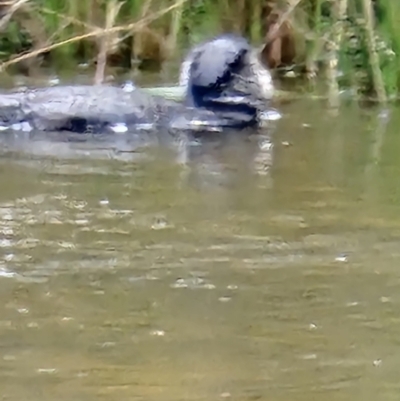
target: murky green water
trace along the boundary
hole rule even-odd
[[[2,400],[58,401],[63,400],[274,400],[398,400],[400,392],[400,158],[400,110],[391,110],[390,118],[349,105],[343,107],[340,118],[328,117],[322,104],[304,101],[283,107],[284,118],[277,123],[269,138],[234,138],[219,145],[211,144],[197,150],[186,169],[176,165],[172,156],[150,147],[142,151],[153,157],[124,159],[85,156],[88,149],[77,157],[35,157],[34,145],[3,153],[0,159],[0,390]],[[59,152],[72,144],[59,144]]]

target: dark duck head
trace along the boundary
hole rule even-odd
[[[259,52],[251,47],[247,40],[242,37],[231,34],[226,34],[215,38],[196,47],[190,52],[182,65],[180,75],[180,84],[186,88],[186,104],[195,107],[205,108],[214,112],[221,117],[225,125],[236,127],[254,125],[258,123],[260,113],[266,110],[273,94],[273,84],[271,76],[267,68],[263,66],[259,58]]]

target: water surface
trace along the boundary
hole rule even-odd
[[[338,118],[327,115],[324,104],[306,100],[282,106],[283,118],[259,136],[237,136],[192,148],[186,167],[176,163],[174,153],[155,146],[140,147],[133,152],[107,147],[96,152],[87,145],[56,142],[30,142],[29,137],[3,137],[0,165],[0,382],[2,400],[58,401],[63,400],[275,400],[398,400],[400,361],[398,352],[400,333],[400,211],[399,110],[362,110],[353,104],[344,105]],[[119,140],[123,150],[127,140],[123,135]]]

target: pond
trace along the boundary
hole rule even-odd
[[[159,147],[147,146],[130,153],[105,146],[96,152],[78,143],[11,138],[3,134],[0,167],[0,383],[2,401],[109,400],[239,400],[297,401],[304,400],[398,400],[400,360],[398,349],[400,341],[400,141],[400,110],[363,109],[352,103],[344,104],[338,117],[329,115],[323,102],[303,100],[281,106],[282,117],[261,135],[237,135],[193,147],[186,165],[177,164],[174,154]]]

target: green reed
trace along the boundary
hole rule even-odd
[[[296,62],[313,70],[322,77],[330,59],[337,59],[337,76],[331,71],[330,79],[337,79],[338,87],[353,87],[358,93],[375,94],[382,91],[378,82],[382,81],[383,91],[390,96],[397,96],[400,86],[400,1],[390,0],[374,0],[373,23],[366,29],[365,5],[372,5],[371,0],[348,0],[340,15],[340,32],[337,25],[338,15],[334,8],[335,3],[330,0],[285,0],[275,0],[275,5],[283,11],[294,4],[294,10],[287,18],[291,20],[299,46]],[[113,0],[118,6],[118,11],[112,22],[112,31],[107,37],[109,61],[118,64],[125,60],[159,57],[159,63],[179,55],[182,47],[187,47],[220,32],[232,31],[245,34],[257,45],[261,44],[265,35],[261,14],[262,0],[183,0],[178,7],[155,18],[152,15],[175,4],[179,0]],[[13,11],[7,23],[3,26],[0,41],[0,59],[5,67],[15,64],[14,59],[21,65],[31,58],[18,57],[23,53],[34,51],[32,59],[53,66],[71,66],[83,62],[96,63],[100,49],[104,49],[103,33],[97,29],[106,28],[108,0],[28,0]],[[10,10],[4,6],[0,6],[4,18]],[[138,25],[132,23],[144,20],[148,22]],[[150,51],[157,46],[159,51]]]

